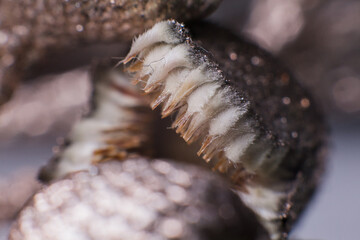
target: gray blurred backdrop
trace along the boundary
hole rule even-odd
[[[242,35],[279,57],[310,90],[323,107],[332,131],[330,143],[329,161],[326,177],[319,192],[297,227],[291,235],[291,239],[322,239],[326,240],[359,239],[358,232],[360,209],[360,150],[360,0],[224,0],[223,4],[209,19]],[[0,240],[6,239],[9,223],[7,219],[13,215],[26,197],[39,187],[34,179],[37,169],[51,157],[53,148],[60,137],[65,136],[70,126],[86,109],[86,102],[90,92],[87,67],[81,67],[61,74],[49,74],[29,82],[21,87],[11,102],[5,108],[0,119]],[[112,56],[114,46],[106,46],[96,50],[105,56]]]

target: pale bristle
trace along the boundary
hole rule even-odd
[[[175,69],[181,67],[189,67],[189,59],[187,58],[188,52],[188,45],[182,44],[175,47],[170,50],[160,59],[156,62],[152,63],[153,72],[147,82],[147,84],[144,89],[145,92],[149,92],[157,85],[162,84],[165,79],[170,72]]]
[[[203,110],[210,100],[215,94],[218,89],[220,88],[220,84],[216,82],[212,82],[214,83],[207,83],[199,87],[195,90],[193,92],[187,99],[187,104],[188,108],[187,111],[189,115],[194,114],[194,113],[203,111]]]
[[[235,51],[243,59],[236,61],[225,60],[227,49],[223,52],[218,46],[214,47],[214,55],[192,41],[189,35],[171,21],[167,24],[161,23],[136,39],[129,53],[124,62],[137,56],[136,61],[128,68],[129,72],[136,72],[137,81],[151,100],[151,108],[161,107],[161,114],[163,118],[173,114],[177,115],[171,126],[189,144],[198,141],[202,143],[197,154],[203,158],[215,170],[224,174],[231,180],[243,201],[258,215],[274,239],[279,239],[279,222],[285,219],[280,219],[279,213],[284,202],[292,202],[290,198],[286,199],[284,194],[288,194],[291,187],[288,182],[284,183],[280,179],[289,179],[294,177],[293,169],[287,169],[293,159],[284,159],[290,152],[289,145],[293,139],[288,141],[286,136],[290,136],[286,129],[286,123],[279,128],[280,133],[272,129],[272,118],[276,123],[278,115],[288,116],[288,112],[293,106],[276,106],[282,102],[277,99],[284,96],[286,87],[276,84],[279,78],[272,68],[273,59],[269,57],[267,66],[253,65],[247,55],[252,54],[253,50],[244,52],[241,47]],[[269,74],[274,81],[267,85],[259,80]],[[222,60],[225,72],[223,73],[213,59],[218,57]],[[200,41],[205,43],[208,39],[200,37]],[[261,49],[255,48],[258,55]],[[284,160],[291,162],[283,165]],[[198,32],[198,36],[202,35],[202,30]],[[215,45],[210,41],[208,46]],[[225,75],[231,78],[225,80]],[[301,176],[295,178],[301,180]]]
[[[193,117],[189,127],[186,131],[182,132],[182,134],[185,140],[190,138],[196,131],[204,130],[208,128],[210,120],[219,113],[224,106],[224,102],[222,98],[224,91],[222,90],[220,91],[219,91],[212,97],[209,100],[203,107],[200,111],[193,115]]]
[[[197,153],[198,157],[199,156],[206,150],[210,143],[211,144],[213,140],[213,137],[209,136],[207,136],[203,142],[201,147],[199,151]]]
[[[208,136],[203,143],[201,148],[198,153],[198,155],[209,156],[213,156],[213,153],[218,153],[222,151],[224,151],[223,150],[229,142],[233,141],[239,134],[235,133],[227,134],[228,135],[214,136],[208,135]]]
[[[222,140],[218,138],[209,137],[211,138],[211,141],[204,147],[199,151],[199,154],[203,154],[205,156],[210,154],[208,153],[211,153],[215,151],[218,152],[218,150],[222,149]]]
[[[131,48],[128,54],[123,61],[123,63],[127,63],[142,51],[147,48],[157,43],[159,43],[163,42],[169,44],[175,44],[179,43],[183,40],[177,37],[172,30],[172,29],[174,25],[175,24],[170,21],[163,21],[156,24],[149,30],[134,40]]]
[[[213,168],[213,170],[217,170],[222,173],[228,172],[227,171],[230,166],[230,163],[229,163],[228,159],[224,158],[220,158]]]
[[[158,99],[153,100],[154,104],[154,107],[156,104],[156,108],[159,104],[164,103],[165,106],[169,100],[170,97],[173,96],[176,91],[180,86],[182,82],[186,77],[189,73],[189,69],[174,69],[169,75],[166,79],[163,87],[160,94],[158,94]]]
[[[207,79],[205,77],[202,71],[202,66],[191,71],[189,74],[182,83],[181,85],[170,99],[166,105],[164,107],[164,115],[168,115],[173,112],[175,108],[186,103],[186,100],[189,95],[200,85],[205,83]]]
[[[168,25],[161,23],[136,39],[128,56],[137,55],[138,59],[129,69],[138,71],[135,77],[139,78],[144,92],[151,95],[151,109],[155,108],[162,104],[161,114],[163,118],[177,112],[177,115],[171,127],[189,144],[198,140],[205,139],[198,153],[207,161],[222,153],[222,160],[217,163],[217,169],[224,170],[229,161],[239,162],[248,147],[252,144],[256,134],[251,134],[252,130],[248,127],[244,127],[245,117],[249,104],[245,101],[238,101],[239,97],[235,96],[235,91],[229,86],[225,86],[225,79],[215,63],[211,62],[207,56],[202,55],[201,50],[195,50],[191,42],[163,40],[168,37],[153,37],[155,31],[164,35],[163,28]],[[139,60],[142,64],[142,69],[139,69]],[[239,148],[234,147],[233,144],[240,144]],[[158,38],[162,40],[155,41]]]
[[[175,119],[172,124],[172,128],[176,129],[180,126],[181,126],[186,122],[189,117],[187,115],[187,106],[185,105],[179,109],[178,114],[177,114]]]
[[[244,134],[243,136],[239,137],[234,141],[229,144],[225,149],[224,151],[227,158],[233,162],[239,162],[241,158],[241,156],[245,151],[247,148],[253,141],[255,137],[255,134],[251,133],[247,133],[249,134]]]
[[[166,45],[162,44],[160,45],[154,46],[153,49],[149,50],[149,53],[142,58],[137,61],[143,61],[143,67],[141,71],[140,72],[140,76],[143,76],[153,74],[153,73],[157,67],[161,67],[164,56],[172,49],[172,45]]]
[[[211,121],[210,125],[209,134],[212,135],[224,135],[229,131],[232,129],[237,122],[246,112],[246,108],[244,108],[236,106],[233,106],[229,108],[222,112]]]
[[[92,164],[111,159],[115,159],[122,160],[131,149],[138,149],[144,146],[149,139],[148,133],[149,133],[148,127],[150,119],[149,114],[137,110],[140,108],[147,109],[146,105],[147,101],[139,95],[138,90],[129,84],[128,78],[121,73],[109,71],[107,74],[99,74],[94,82],[94,91],[93,100],[94,106],[90,114],[82,119],[73,126],[67,139],[68,145],[58,152],[55,158],[43,169],[43,173],[51,179],[55,179],[74,171],[88,169]]]
[[[169,96],[170,94],[166,92],[161,92],[150,104],[150,105],[152,109],[153,110],[159,106],[162,102],[166,101],[166,100]]]

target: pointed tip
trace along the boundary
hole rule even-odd
[[[185,115],[185,112],[179,121],[175,122],[177,123],[173,125],[176,129],[177,128],[176,132],[179,133],[183,133],[188,129],[190,122],[191,116]]]
[[[201,152],[199,150],[197,153],[198,158],[199,157],[201,156]]]
[[[184,131],[182,136],[185,141],[187,142],[191,137],[195,131],[196,130],[192,127],[188,127],[190,128],[186,129],[186,131]]]
[[[168,96],[168,94],[162,93],[157,97],[156,96],[155,100],[153,100],[150,104],[151,109],[153,110],[158,107],[161,103],[165,101],[165,100]]]
[[[178,93],[177,95],[176,93],[173,98],[170,99],[168,103],[164,106],[163,113],[168,115],[173,112],[176,108],[180,107],[185,104],[185,101],[183,97],[179,97]]]
[[[169,106],[165,108],[162,112],[162,118],[164,118],[168,116],[174,112],[176,106],[174,104],[170,104]]]
[[[179,134],[183,134],[184,131],[186,131],[188,125],[185,123],[181,123],[180,125],[176,127],[176,133]]]
[[[211,136],[207,136],[205,140],[204,140],[200,149],[199,152],[201,154],[207,149],[212,142],[213,141],[213,137]]]
[[[186,111],[181,111],[180,109],[180,111],[177,115],[175,120],[174,121],[172,125],[173,128],[177,128],[184,120],[186,112],[188,111],[184,110]]]
[[[188,138],[187,144],[189,144],[189,145],[196,141],[198,139],[198,135],[193,135],[189,140]]]
[[[156,103],[152,102],[150,104],[151,109],[154,110],[160,105],[160,102],[154,102]]]
[[[199,138],[200,135],[197,133],[195,132],[197,132],[196,129],[194,130],[185,132],[184,136],[183,137],[184,140],[189,144],[193,143],[195,141]]]
[[[213,155],[214,154],[209,153],[205,153],[203,156],[203,159],[206,161],[210,161],[212,159]]]
[[[133,54],[131,55],[127,55],[123,60],[118,63],[120,64],[124,64],[124,65],[131,61],[137,54]]]
[[[226,173],[228,169],[229,165],[227,162],[227,159],[222,158],[221,157],[213,168],[213,170],[216,170],[222,173]]]
[[[148,94],[154,91],[157,87],[157,85],[153,84],[149,84],[151,85],[146,85],[144,89],[143,90],[144,92]]]

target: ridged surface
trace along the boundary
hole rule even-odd
[[[279,191],[284,193],[278,206],[277,216],[272,220],[279,228],[280,232],[284,233],[281,237],[285,238],[311,198],[322,177],[324,169],[327,147],[328,127],[316,102],[304,87],[292,75],[283,65],[262,49],[213,24],[202,23],[191,25],[191,32],[204,48],[211,52],[222,70],[230,86],[234,86],[240,92],[247,95],[250,105],[249,107],[257,120],[257,129],[261,129],[262,138],[269,138],[272,143],[273,149],[278,149],[280,154],[283,154],[282,160],[278,165],[270,163],[265,169],[272,169],[267,177],[256,179],[255,184],[273,189],[275,193]],[[255,201],[251,198],[243,199],[247,204]],[[214,31],[220,37],[212,38]],[[258,151],[255,147],[254,154]]]
[[[127,63],[135,58],[128,68],[129,72],[135,73],[134,82],[139,84],[145,93],[150,94],[152,109],[162,103],[162,116],[166,117],[173,113],[178,113],[172,127],[189,143],[200,140],[202,145],[198,153],[217,170],[228,176],[235,185],[243,201],[254,210],[272,235],[273,239],[285,238],[293,223],[311,195],[322,171],[322,148],[325,130],[321,115],[305,89],[293,78],[289,72],[264,51],[211,24],[192,25],[192,32],[201,45],[194,42],[183,25],[172,21],[157,23],[153,28],[136,39],[123,63]],[[220,35],[213,39],[213,32]]]
[[[22,211],[12,228],[10,236],[10,240],[51,239],[75,239],[79,240],[92,239],[130,239],[143,240],[180,239],[203,240],[220,239],[265,240],[269,239],[265,231],[256,220],[254,214],[242,204],[238,197],[230,190],[228,185],[220,177],[198,167],[161,160],[150,161],[144,158],[128,159],[124,162],[114,161],[99,164],[89,172],[79,172],[52,184],[36,194],[32,200]]]

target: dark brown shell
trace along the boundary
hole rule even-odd
[[[268,176],[257,180],[261,185],[270,185],[279,181],[289,183],[288,197],[284,199],[279,214],[282,232],[287,233],[311,197],[319,182],[324,169],[324,161],[328,130],[321,111],[307,90],[292,75],[284,65],[275,59],[264,50],[233,34],[225,29],[209,23],[197,23],[189,26],[193,38],[211,54],[228,81],[229,85],[233,87],[250,102],[252,112],[250,118],[256,119],[257,129],[261,130],[262,137],[271,141],[275,148],[288,148],[287,152],[280,166]]]
[[[221,0],[195,0],[191,1],[179,0],[149,0],[145,1],[121,0],[109,0],[87,1],[80,0],[60,1],[55,0],[45,1],[36,1],[28,0],[20,1],[2,0],[0,4],[0,105],[7,101],[11,96],[20,79],[28,72],[31,66],[45,56],[47,52],[66,47],[73,47],[86,43],[129,42],[133,36],[140,33],[158,21],[170,18],[174,18],[184,21],[202,17],[208,14],[218,6]]]

